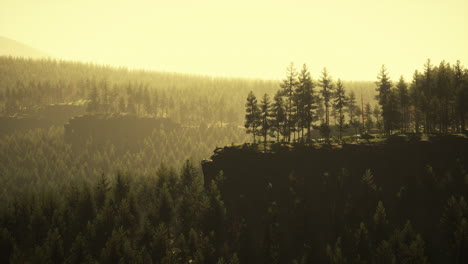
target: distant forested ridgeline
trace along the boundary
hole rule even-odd
[[[377,104],[361,95],[357,96],[354,90],[348,88],[346,84],[339,79],[335,82],[325,67],[317,80],[313,80],[306,64],[298,72],[292,63],[288,67],[279,89],[274,94],[273,100],[266,92],[259,100],[252,91],[248,94],[245,106],[245,125],[247,133],[252,134],[253,142],[259,137],[266,144],[267,140],[272,139],[278,142],[311,142],[312,129],[318,129],[321,137],[329,143],[332,136],[342,141],[345,130],[354,130],[362,134],[372,131],[381,132],[387,135],[397,132],[406,133],[439,133],[443,134],[454,133],[465,133],[468,111],[468,70],[458,61],[452,65],[444,61],[437,66],[432,65],[431,61],[427,60],[421,73],[416,70],[410,84],[402,77],[396,82],[391,81],[384,64],[379,72],[375,83]],[[332,123],[336,128],[334,132],[331,128]]]
[[[0,112],[8,116],[24,113],[32,114],[39,108],[53,104],[84,104],[89,112],[101,112],[124,113],[169,117],[178,123],[191,124],[223,122],[228,123],[241,123],[241,109],[235,101],[241,102],[244,93],[249,89],[264,91],[272,89],[278,83],[270,81],[216,78],[172,73],[165,73],[141,71],[71,62],[48,60],[30,60],[5,57],[0,57]]]
[[[75,62],[48,60],[36,60],[6,57],[0,57],[0,115],[7,116],[26,114],[32,115],[36,114],[46,107],[50,110],[62,111],[63,105],[82,105],[89,113],[98,112],[126,113],[164,117],[168,117],[181,124],[198,125],[202,123],[208,124],[220,122],[242,125],[244,109],[242,107],[246,93],[251,90],[261,94],[266,93],[271,93],[278,88],[279,82],[272,80],[260,80],[233,78],[223,78],[183,74],[133,70]],[[365,96],[373,98],[374,84],[370,82],[345,82],[348,88],[358,91],[364,90]]]

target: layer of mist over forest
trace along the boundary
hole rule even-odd
[[[306,65],[285,65],[285,75],[273,80],[227,78],[138,70],[50,59],[31,59],[0,56],[0,263],[13,263],[327,263],[465,263],[468,258],[468,191],[466,122],[468,109],[468,70],[458,63],[424,61],[412,80],[390,80],[386,67],[375,69],[375,81],[346,81],[330,72],[309,72]]]

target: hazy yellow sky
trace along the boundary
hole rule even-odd
[[[253,77],[278,79],[283,77],[287,64],[292,61],[297,64],[308,63],[314,78],[326,66],[333,77],[349,80],[374,80],[381,65],[385,63],[394,79],[402,74],[409,79],[415,69],[420,69],[428,57],[437,63],[443,59],[454,63],[458,58],[468,67],[468,0],[365,0],[361,1],[339,0],[290,0],[286,1],[260,0],[131,0],[0,0],[0,35],[17,40],[61,58],[156,70],[223,76]]]

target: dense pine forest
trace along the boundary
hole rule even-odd
[[[311,263],[466,263],[468,259],[468,160],[466,130],[468,106],[468,70],[458,61],[453,64],[443,61],[436,66],[429,60],[415,72],[412,80],[391,80],[385,66],[376,70],[376,81],[343,81],[324,68],[321,73],[311,73],[305,64],[297,70],[293,63],[286,68],[286,76],[278,76],[278,80],[261,80],[213,77],[137,70],[65,61],[0,57],[0,263]]]

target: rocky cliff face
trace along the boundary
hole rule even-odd
[[[48,128],[54,125],[64,125],[71,118],[85,114],[86,105],[82,104],[72,104],[60,104],[46,105],[29,110],[23,113],[12,116],[0,116],[0,135],[12,133],[18,131],[39,128]]]
[[[438,171],[455,164],[457,160],[466,165],[468,154],[468,139],[464,138],[453,137],[446,139],[435,139],[431,141],[421,141],[410,143],[378,144],[372,145],[346,145],[332,148],[324,146],[320,148],[304,147],[280,151],[275,153],[258,151],[248,147],[228,147],[217,149],[211,159],[202,162],[205,184],[209,184],[219,172],[223,171],[226,178],[225,185],[245,198],[251,188],[255,188],[254,194],[259,192],[258,187],[264,187],[268,185],[283,186],[291,173],[304,175],[307,181],[311,181],[315,178],[321,177],[325,173],[332,173],[339,172],[344,168],[352,175],[362,176],[365,171],[370,169],[374,175],[377,185],[385,185],[387,189],[391,186],[396,187],[401,184],[408,182],[411,174],[425,171],[428,164]]]
[[[358,226],[363,217],[367,217],[369,211],[375,211],[376,202],[382,200],[386,206],[395,211],[390,216],[394,223],[404,221],[402,215],[407,216],[422,230],[429,230],[439,223],[440,215],[445,200],[433,204],[435,209],[431,211],[431,192],[442,186],[450,184],[450,192],[468,194],[467,188],[468,174],[463,174],[463,168],[468,168],[468,139],[460,137],[435,138],[431,141],[423,141],[369,145],[346,145],[338,147],[325,147],[316,148],[301,146],[291,149],[284,149],[273,153],[257,151],[248,146],[217,149],[211,159],[202,162],[203,173],[206,187],[222,171],[225,179],[220,188],[228,211],[233,215],[244,219],[251,237],[250,242],[256,250],[251,253],[255,261],[261,261],[261,249],[264,245],[265,227],[268,223],[268,211],[273,202],[278,208],[281,225],[280,230],[283,254],[292,254],[303,247],[304,240],[298,239],[298,236],[319,237],[318,241],[333,241],[339,234],[340,227],[336,226],[340,221],[335,215],[341,215],[349,226]],[[298,214],[304,222],[312,225],[305,224],[297,231],[293,225],[297,225]],[[296,205],[301,207],[301,213],[297,214]],[[349,204],[336,202],[349,200]],[[321,248],[326,245],[316,245]]]

